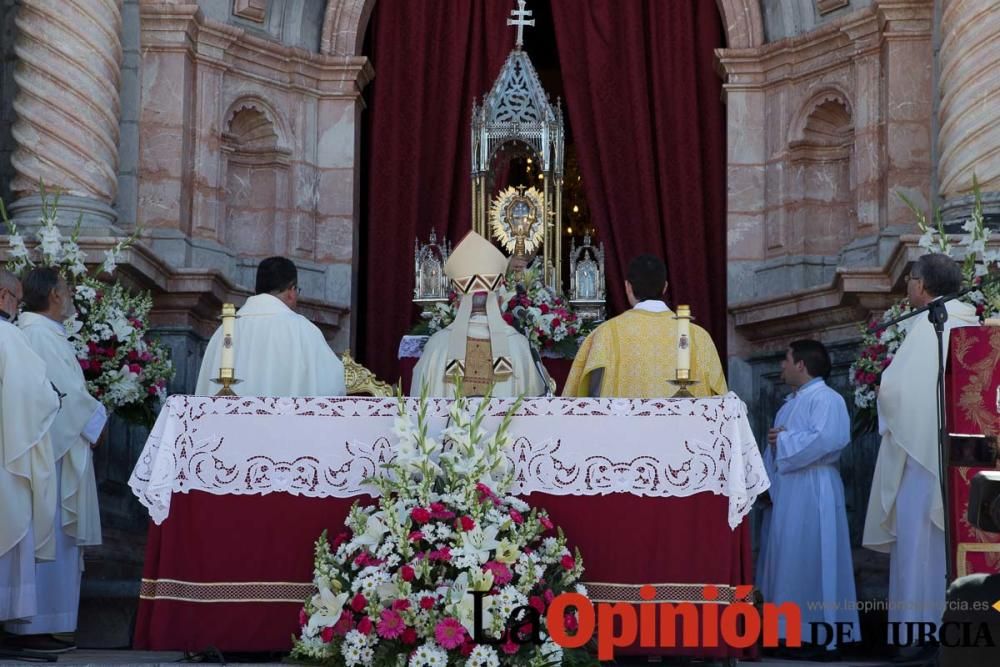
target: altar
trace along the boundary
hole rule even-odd
[[[375,491],[362,482],[393,457],[392,423],[400,408],[394,399],[209,397],[172,396],[165,405],[131,476],[130,487],[151,516],[134,645],[141,650],[288,651],[303,601],[312,594],[313,543],[325,528],[337,534],[353,501],[372,502]],[[507,456],[515,471],[515,493],[531,504],[545,508],[583,555],[585,583],[592,601],[636,601],[639,586],[652,583],[659,601],[699,601],[703,583],[720,585],[720,604],[737,601],[736,587],[753,583],[747,513],[769,484],[741,399],[731,394],[703,399],[532,399],[521,403],[511,423]],[[728,648],[659,650],[634,646],[625,653],[679,653],[723,657],[749,657],[753,652]],[[432,430],[444,429],[451,400],[431,399]],[[494,398],[488,406],[487,430],[500,421],[512,401]]]

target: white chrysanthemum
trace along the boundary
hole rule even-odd
[[[494,605],[495,613],[500,615],[503,618],[509,618],[514,609],[528,604],[528,600],[526,596],[516,589],[514,586],[508,585],[501,590],[498,595],[494,596],[495,600]]]
[[[588,595],[588,591],[586,587],[582,584],[575,584],[575,592],[581,595],[586,596]]]
[[[530,506],[522,500],[513,496],[507,496],[503,500],[514,509],[520,513],[526,513],[530,511]]]
[[[466,663],[467,667],[499,667],[500,661],[496,652],[491,646],[485,645],[477,645],[473,650],[469,656]]]
[[[361,663],[361,652],[358,646],[345,642],[341,645],[341,653],[344,659],[344,664],[348,667],[353,667]]]
[[[76,286],[75,291],[76,297],[85,301],[93,301],[96,297],[96,291],[90,285],[83,284]]]
[[[408,663],[409,667],[446,667],[448,659],[447,653],[433,641],[428,641],[417,649],[412,655]]]
[[[563,649],[557,644],[550,639],[547,639],[538,650],[544,659],[544,664],[561,664],[563,656]]]

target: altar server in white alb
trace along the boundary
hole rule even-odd
[[[237,312],[233,338],[235,376],[242,382],[232,386],[234,392],[243,396],[341,396],[346,393],[343,364],[330,347],[319,328],[295,311],[299,293],[297,268],[291,260],[283,257],[272,257],[262,261],[257,269],[255,294]],[[196,388],[197,395],[215,395],[221,387],[211,381],[218,377],[222,361],[222,331],[220,327],[211,338],[202,361]]]
[[[475,232],[469,232],[454,249],[443,270],[462,297],[455,321],[429,338],[414,370],[410,394],[419,395],[426,382],[429,397],[453,397],[457,378],[461,378],[464,395],[484,395],[493,386],[493,397],[537,396],[544,394],[547,377],[543,380],[543,370],[535,365],[527,338],[505,322],[500,313],[497,290],[503,279],[508,263],[507,257],[488,240]]]
[[[30,271],[24,278],[24,307],[17,322],[33,351],[44,361],[46,378],[62,393],[61,406],[50,431],[59,497],[54,513],[56,558],[53,563],[39,563],[36,569],[38,597],[38,610],[30,619],[7,623],[5,628],[8,633],[25,636],[24,648],[47,648],[43,643],[52,641],[51,633],[68,633],[76,630],[83,560],[80,547],[100,545],[102,538],[92,448],[98,441],[107,421],[107,414],[103,405],[89,393],[74,347],[67,337],[63,322],[75,313],[71,290],[56,268],[40,267]]]
[[[0,269],[0,622],[34,616],[37,611],[37,593],[35,579],[35,560],[52,560],[55,556],[55,531],[53,518],[56,510],[57,489],[54,462],[48,432],[59,410],[59,397],[46,377],[45,363],[33,352],[23,334],[10,320],[16,316],[22,295],[20,282],[10,273]]]
[[[908,333],[888,368],[883,372],[877,402],[882,439],[876,463],[862,543],[866,548],[891,554],[888,596],[890,622],[909,623],[928,622],[940,624],[945,604],[946,582],[945,536],[943,530],[944,509],[940,485],[936,387],[938,358],[936,334],[926,312],[908,321]],[[961,286],[961,270],[954,260],[942,254],[927,254],[915,262],[906,280],[909,302],[915,307],[925,306],[936,297],[956,292]],[[945,304],[948,316],[943,337],[945,359],[951,330],[956,327],[973,326],[979,323],[972,305],[953,300]],[[902,636],[901,641],[909,644],[915,638]]]
[[[796,602],[801,610],[802,636],[806,642],[811,637],[810,622],[850,623],[852,642],[861,640],[857,610],[845,608],[856,600],[850,538],[846,513],[844,488],[837,465],[841,452],[850,442],[850,421],[844,398],[824,382],[832,369],[828,352],[820,342],[811,339],[792,342],[782,363],[782,379],[794,389],[776,416],[774,427],[770,430],[764,460],[771,482],[772,514],[759,568],[759,584],[766,601],[778,604]],[[786,629],[782,627],[782,638],[786,637]]]

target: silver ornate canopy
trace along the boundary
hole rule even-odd
[[[527,151],[540,167],[543,186],[543,210],[537,213],[548,220],[542,244],[546,283],[558,291],[561,273],[561,236],[564,147],[564,121],[559,103],[552,105],[527,54],[522,49],[522,30],[525,25],[535,25],[522,0],[507,25],[516,25],[518,29],[515,47],[508,56],[500,73],[481,105],[474,101],[471,122],[473,230],[488,238],[493,176],[498,153],[506,146],[519,144],[518,149]]]

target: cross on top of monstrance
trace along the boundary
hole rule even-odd
[[[511,14],[512,18],[507,18],[507,26],[513,25],[517,26],[517,33],[515,46],[520,49],[523,45],[523,28],[526,26],[535,26],[535,19],[527,20],[532,16],[532,12],[526,9],[526,4],[525,0],[518,0],[518,8],[513,10]]]

